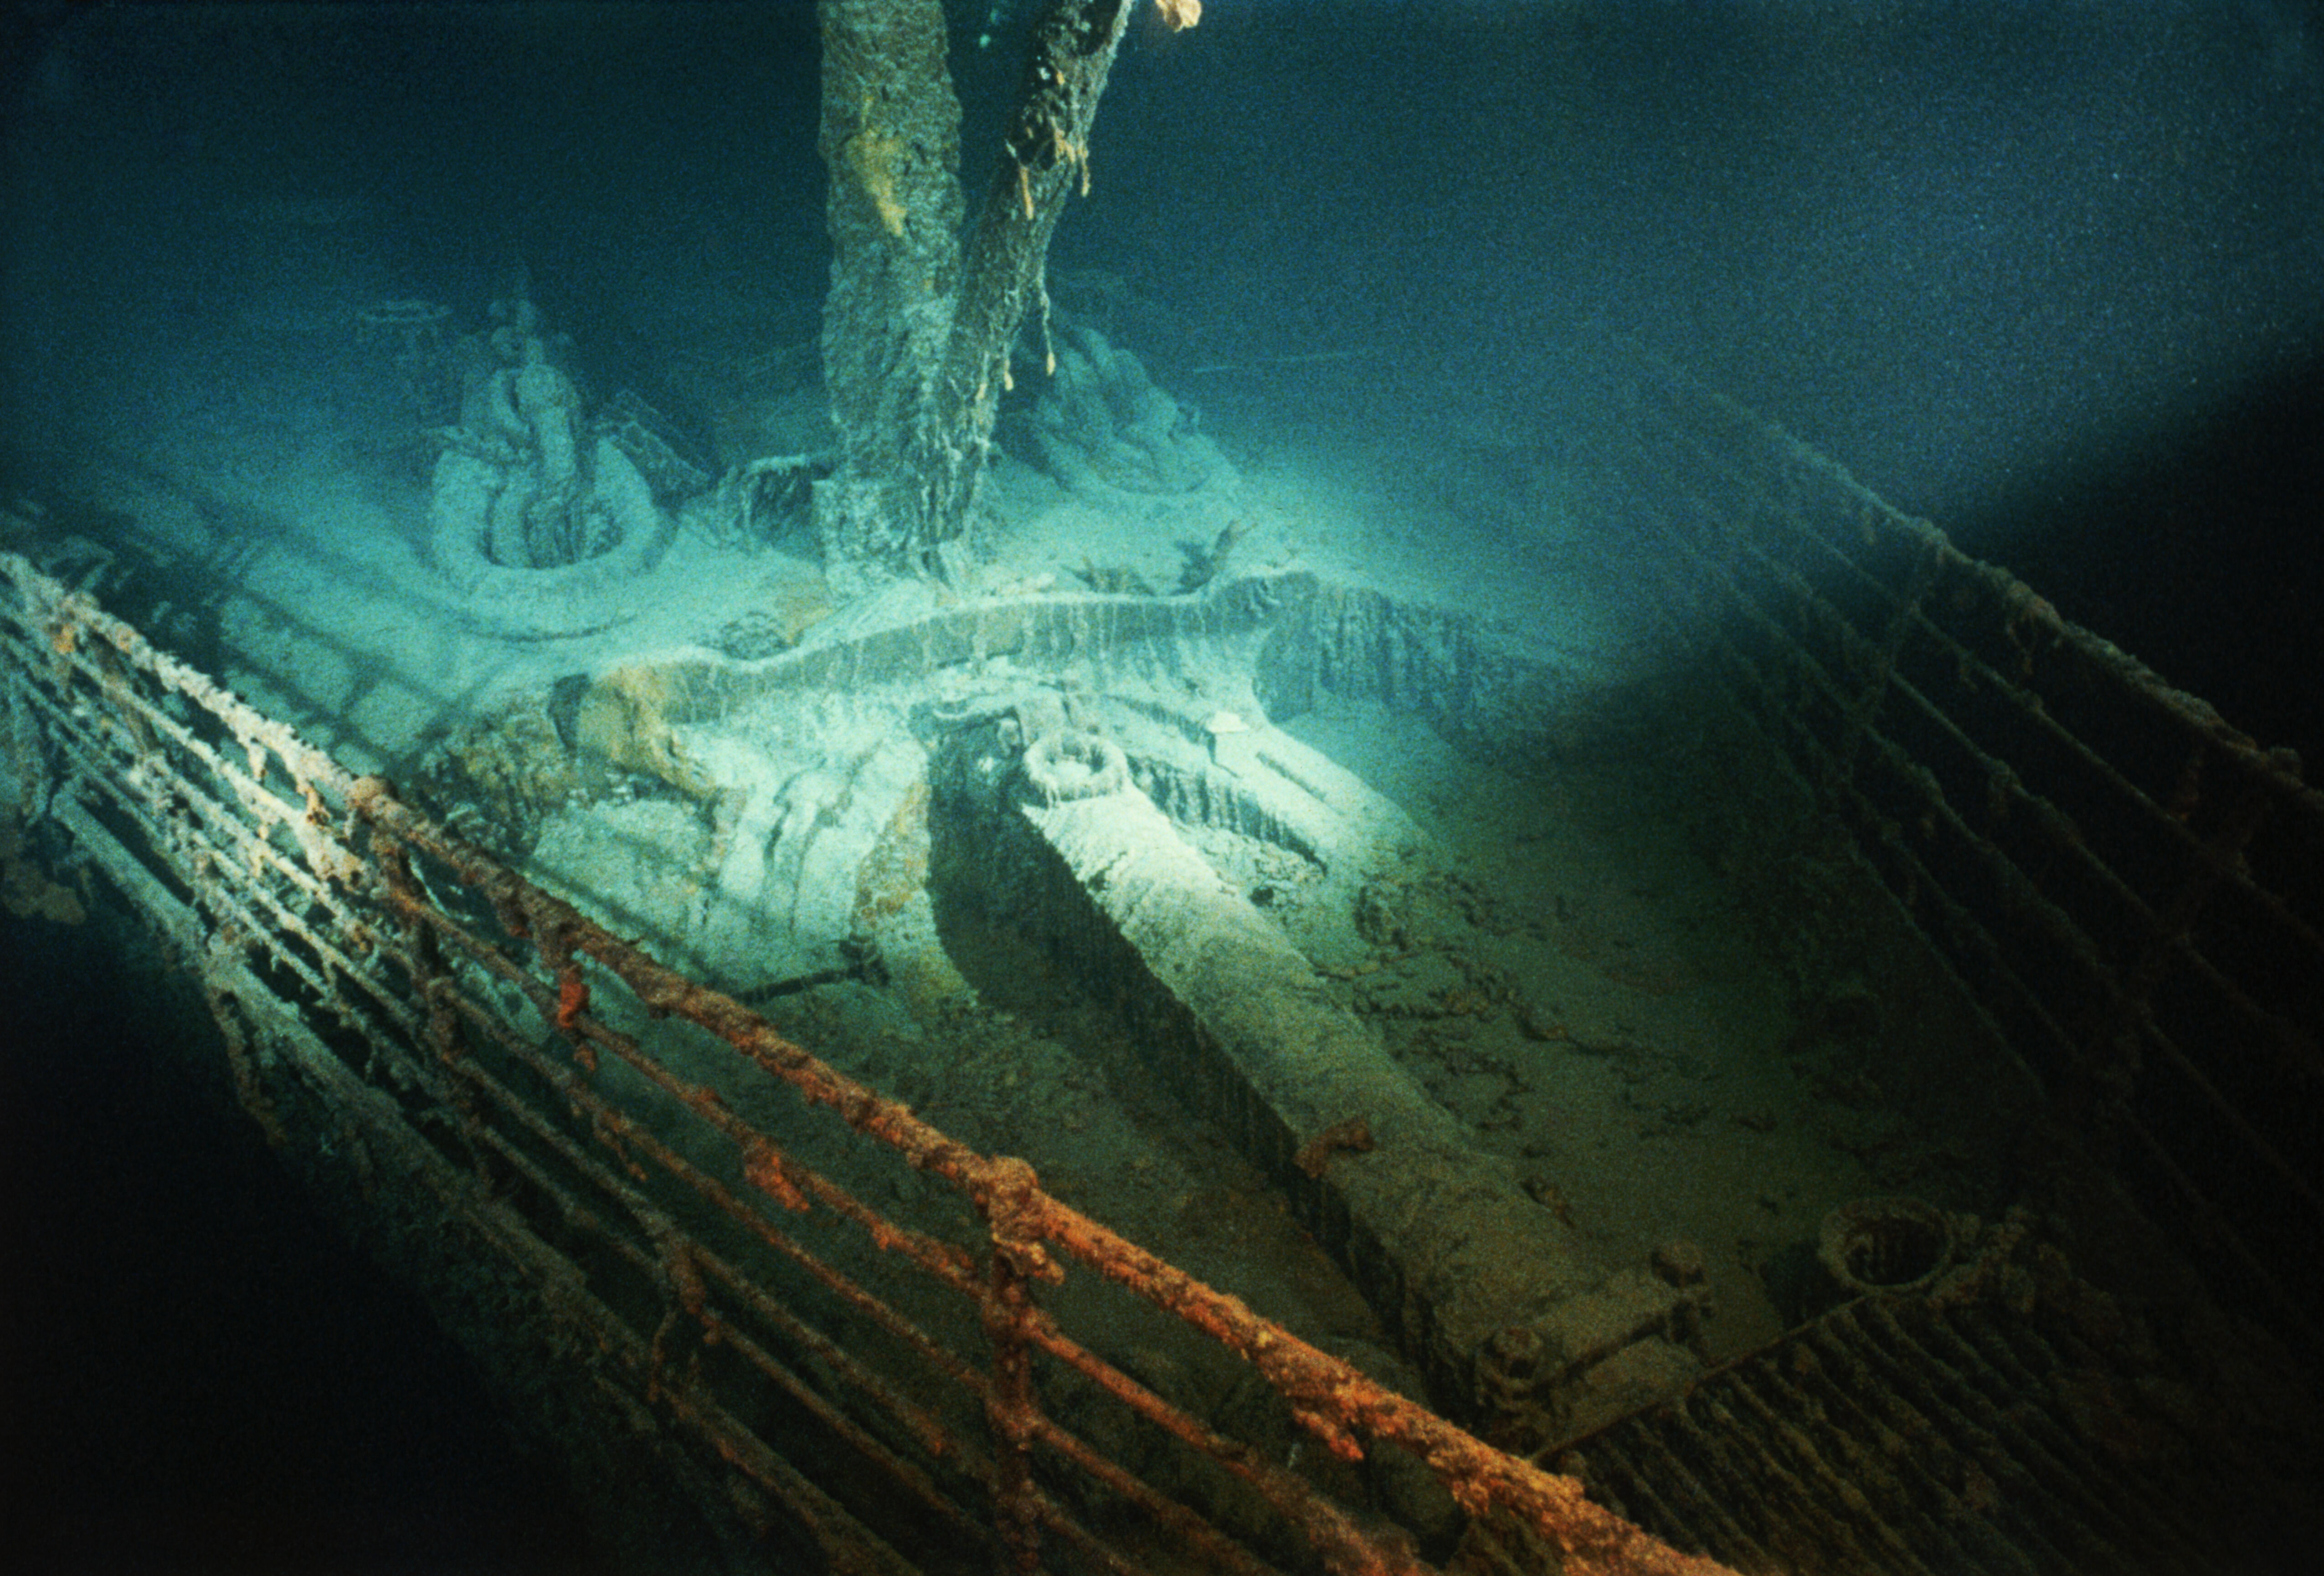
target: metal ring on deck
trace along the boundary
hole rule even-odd
[[[1130,783],[1128,760],[1121,747],[1109,737],[1064,727],[1042,735],[1027,749],[1021,764],[1025,781],[1035,796],[1045,805],[1105,797],[1123,790]]]
[[[1950,1265],[1953,1250],[1952,1229],[1943,1212],[1920,1200],[1887,1195],[1852,1202],[1831,1211],[1822,1222],[1818,1258],[1827,1271],[1849,1294],[1896,1295],[1922,1290]]]

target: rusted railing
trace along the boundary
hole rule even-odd
[[[2324,1285],[2324,1171],[2312,1127],[2324,1101],[2324,801],[2287,751],[2266,751],[1996,567],[1967,558],[1931,524],[1902,515],[1819,454],[1675,371],[1625,359],[1618,442],[1635,506],[1661,523],[1684,559],[1669,589],[1711,676],[1791,760],[1830,822],[1845,826],[1911,923],[1962,980],[2038,1081],[2055,1115],[2135,1184],[2222,1294],[2316,1350]]]
[[[1152,1570],[1157,1544],[1190,1569],[1259,1571],[1275,1568],[1244,1526],[1227,1529],[1058,1421],[1056,1396],[1102,1407],[1237,1480],[1335,1572],[1427,1570],[1398,1532],[1335,1504],[1286,1465],[1222,1433],[1105,1359],[1043,1307],[1043,1292],[1077,1267],[1132,1293],[1256,1367],[1323,1447],[1349,1461],[1388,1444],[1422,1459],[1469,1514],[1546,1538],[1572,1572],[1713,1572],[1722,1567],[1671,1550],[1583,1498],[1579,1484],[1497,1452],[1045,1194],[1026,1163],[974,1152],[448,834],[374,778],[360,778],[14,554],[0,553],[8,759],[20,812],[53,821],[198,963],[247,1106],[279,1142],[302,1142],[269,1098],[282,1057],[309,1091],[524,1272],[550,1316],[580,1336],[586,1369],[717,1477],[745,1521],[808,1541],[838,1571],[958,1568],[963,1547],[1005,1569]],[[866,1138],[967,1201],[982,1226],[971,1238],[884,1215],[841,1175],[866,1147]],[[708,1032],[682,1064],[662,1047],[675,1022]],[[779,1117],[749,1092],[780,1085],[798,1095]],[[838,1472],[798,1464],[802,1451],[844,1458]]]

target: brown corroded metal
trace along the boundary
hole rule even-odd
[[[1033,1469],[1040,1452],[1074,1464],[1227,1569],[1244,1564],[1234,1544],[1061,1427],[1041,1409],[1033,1354],[1047,1353],[1256,1488],[1336,1572],[1423,1571],[1405,1543],[1370,1533],[1297,1477],[1172,1405],[1074,1341],[1038,1304],[1037,1291],[1077,1264],[1126,1287],[1253,1363],[1328,1450],[1353,1460],[1378,1440],[1413,1451],[1472,1514],[1513,1516],[1554,1544],[1573,1576],[1709,1576],[1722,1567],[1669,1549],[1585,1499],[1577,1483],[1499,1453],[1044,1193],[1023,1161],[981,1155],[811,1055],[732,999],[701,987],[476,851],[402,802],[381,779],[360,778],[12,554],[0,558],[16,602],[0,607],[0,624],[51,746],[66,753],[83,792],[106,795],[235,941],[284,966],[318,1009],[359,1035],[391,1083],[452,1111],[476,1183],[495,1193],[511,1182],[661,1301],[646,1331],[633,1329],[551,1249],[524,1238],[546,1298],[592,1330],[599,1350],[617,1354],[635,1400],[788,1509],[839,1569],[901,1570],[898,1557],[756,1434],[705,1377],[701,1350],[733,1340],[759,1372],[804,1391],[798,1378],[739,1332],[746,1315],[811,1352],[855,1395],[899,1420],[933,1461],[977,1459],[944,1420],[797,1326],[773,1296],[654,1200],[666,1181],[775,1250],[969,1395],[985,1421],[989,1525],[1012,1569],[1040,1569],[1045,1535],[1113,1569],[1135,1568],[1046,1494]],[[594,998],[616,982],[651,1013],[686,1018],[856,1130],[962,1192],[988,1223],[984,1262],[884,1216],[744,1122],[715,1091],[678,1076],[600,1018]],[[872,1246],[974,1304],[991,1353],[988,1368],[969,1364],[783,1230],[780,1221],[803,1210],[848,1222]],[[601,1055],[612,1054],[734,1149],[745,1193],[731,1192],[594,1086]],[[945,1489],[818,1398],[825,1424],[945,1517],[962,1516]],[[516,987],[564,1055],[553,1056],[470,982]],[[482,1047],[547,1090],[580,1124],[576,1133],[480,1059]],[[506,944],[481,936],[438,899],[457,886],[498,918]],[[439,1193],[475,1208],[473,1194],[438,1174],[441,1156],[424,1166]],[[349,1089],[350,1070],[334,1061],[316,1076]],[[91,728],[71,715],[83,705],[115,721]]]
[[[952,1181],[979,1201],[1005,1201],[1010,1233],[995,1241],[1022,1277],[1052,1278],[1059,1271],[1047,1248],[1053,1245],[1240,1352],[1289,1397],[1302,1421],[1337,1453],[1360,1452],[1359,1433],[1400,1444],[1425,1460],[1472,1514],[1505,1506],[1554,1538],[1574,1572],[1711,1571],[1719,1567],[1666,1549],[1587,1501],[1575,1479],[1551,1475],[1498,1452],[1252,1313],[1238,1298],[1217,1292],[1028,1184],[1022,1161],[985,1159],[950,1139],[903,1107],[836,1073],[735,1002],[660,966],[636,946],[599,930],[568,907],[450,842],[400,804],[383,800],[374,808],[376,819],[456,870],[465,860],[480,888],[500,877],[492,890],[521,911],[528,932],[549,923],[630,986],[645,1004],[708,1028],[815,1102],[831,1107],[858,1130],[893,1145],[915,1166]],[[1312,1534],[1327,1535],[1341,1519],[1318,1501],[1306,1522]]]

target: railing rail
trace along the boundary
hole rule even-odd
[[[1550,1542],[1572,1572],[1716,1572],[1587,1501],[1578,1483],[1497,1452],[1044,1193],[1025,1162],[974,1152],[466,843],[372,778],[360,778],[15,554],[0,553],[0,633],[17,806],[62,824],[81,850],[195,953],[244,1102],[277,1142],[297,1141],[271,1103],[260,1038],[285,1040],[305,1081],[480,1226],[530,1276],[553,1314],[586,1335],[593,1375],[728,1477],[730,1496],[812,1541],[835,1570],[905,1571],[966,1546],[1004,1569],[1148,1570],[1148,1539],[1199,1569],[1264,1571],[1268,1555],[1065,1427],[1044,1396],[1073,1384],[1239,1480],[1334,1572],[1426,1571],[1407,1539],[1334,1503],[1294,1471],[1180,1408],[1078,1341],[1042,1305],[1041,1291],[1077,1267],[1157,1306],[1259,1369],[1322,1446],[1351,1461],[1383,1443],[1416,1454],[1472,1516],[1508,1518]],[[739,1111],[723,1084],[680,1072],[621,1022],[685,1019],[798,1097],[798,1120],[822,1111],[970,1203],[982,1231],[967,1244],[890,1218],[801,1151],[831,1138]],[[844,1481],[827,1482],[784,1453],[793,1438],[828,1441],[851,1459]],[[1143,1515],[1134,1545],[1109,1531],[1120,1508]]]
[[[1964,556],[1933,525],[1903,515],[1807,447],[1677,372],[1626,359],[1623,435],[1615,443],[1637,504],[1657,519],[1683,561],[1671,591],[1708,670],[1812,787],[1821,813],[1846,829],[1914,927],[1964,982],[2042,1086],[2055,1116],[2135,1184],[2146,1207],[2169,1222],[2221,1294],[2314,1351],[2324,1340],[2313,1313],[2324,1286],[2324,1183],[2313,1125],[2324,1101],[2324,796],[2302,781],[2297,759],[2260,746],[1997,568]]]

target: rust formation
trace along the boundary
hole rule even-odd
[[[523,1279],[616,1417],[678,1445],[743,1522],[842,1571],[903,1571],[964,1546],[1002,1569],[1148,1570],[1158,1547],[1189,1568],[1261,1573],[1284,1562],[1153,1463],[1194,1461],[1336,1572],[1426,1570],[1407,1537],[1321,1494],[1307,1474],[1213,1425],[1084,1341],[1060,1311],[1091,1288],[1139,1299],[1262,1376],[1330,1464],[1408,1452],[1468,1513],[1472,1550],[1572,1572],[1710,1572],[1728,1568],[1640,1529],[1750,1569],[1921,1570],[1988,1536],[2113,1560],[2151,1544],[2191,1571],[2204,1534],[2145,1517],[2165,1495],[2106,1486],[2111,1452],[2148,1450],[2137,1376],[1987,1306],[1851,1305],[1647,1410],[1528,1461],[1482,1442],[1052,1196],[1024,1161],[976,1151],[484,853],[14,554],[0,554],[0,751],[19,825],[4,824],[12,888],[63,906],[61,876],[34,877],[38,834],[60,828],[79,862],[119,889],[200,977],[238,1092],[272,1142],[346,1135],[366,1190],[404,1179]],[[2324,1281],[2324,1200],[2300,1140],[2317,1104],[2324,1019],[2324,801],[2286,755],[2265,750],[1925,523],[1898,514],[1816,454],[1674,372],[1630,361],[1619,382],[1618,465],[1683,563],[1664,588],[1708,709],[1754,732],[1772,769],[1736,788],[1805,805],[1992,1020],[2057,1124],[2138,1194],[2236,1315],[2310,1352]],[[1318,630],[1358,624],[1372,594],[1286,577],[1229,583],[1197,607],[1150,598],[966,607],[816,652],[752,683],[845,687],[903,650],[923,665],[1002,650],[1046,650],[1186,619],[1250,628],[1278,603]],[[1285,1128],[1286,1167],[1321,1194],[1395,1138],[1379,1106],[1349,1100]],[[1398,687],[1428,726],[1458,677],[1490,697],[1521,694],[1452,613],[1431,613]],[[2082,1334],[2106,1323],[2062,1277],[2044,1291]],[[956,1230],[885,1204],[891,1193],[958,1203]],[[1521,1378],[1533,1336],[1513,1325],[1493,1346]],[[675,669],[660,702],[679,708],[706,675]],[[1731,872],[1744,887],[1785,879],[1772,863]],[[862,1185],[863,1155],[887,1165],[886,1192]],[[676,1025],[699,1031],[684,1057],[665,1054]],[[1565,1024],[1526,1019],[1528,1037],[1566,1039]]]
[[[934,1535],[986,1546],[1001,1569],[1042,1570],[1052,1546],[1102,1570],[1143,1568],[1107,1529],[1125,1507],[1206,1569],[1265,1571],[1263,1557],[1058,1420],[1044,1394],[1064,1375],[1244,1484],[1334,1572],[1426,1571],[1407,1538],[1340,1507],[1292,1470],[1222,1434],[1076,1341],[1042,1304],[1045,1290],[1079,1270],[1130,1291],[1252,1365],[1325,1451],[1351,1461],[1386,1443],[1420,1458],[1471,1516],[1546,1541],[1574,1576],[1713,1575],[1726,1567],[1670,1548],[1586,1498],[1580,1483],[1499,1452],[1047,1194],[1024,1161],[978,1153],[786,1037],[746,1007],[674,972],[321,751],[14,554],[0,554],[0,617],[16,770],[80,848],[198,968],[253,1118],[283,1138],[291,1118],[255,1069],[254,1041],[363,1138],[372,1170],[410,1175],[528,1278],[552,1316],[591,1354],[590,1374],[729,1479],[728,1498],[813,1544],[835,1570],[913,1570],[885,1524],[798,1465],[750,1421],[778,1405],[873,1472]],[[895,1221],[750,1118],[715,1083],[668,1064],[617,1021],[697,1025],[757,1072],[965,1199],[982,1230],[976,1250]],[[931,1289],[964,1302],[984,1351],[972,1358],[902,1304]],[[876,1362],[805,1312],[837,1312],[892,1359]],[[907,1264],[920,1291],[900,1296],[865,1267]],[[1344,1123],[1325,1148],[1361,1148],[1363,1134]]]

